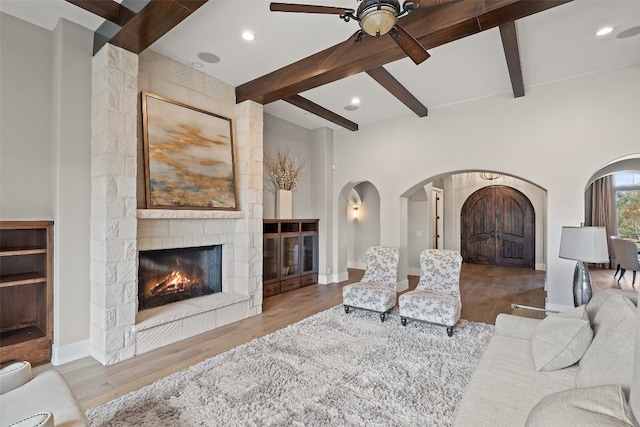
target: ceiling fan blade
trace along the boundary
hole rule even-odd
[[[340,15],[349,12],[353,13],[356,12],[352,9],[336,7],[325,6],[311,5],[297,4],[283,3],[270,3],[270,11],[285,12],[315,13],[324,14],[336,14]]]
[[[358,30],[351,36],[345,41],[338,45],[338,46],[328,58],[321,64],[320,69],[328,69],[332,68],[345,53],[352,47],[354,43],[358,42],[362,37],[362,31]]]
[[[429,53],[426,50],[418,41],[399,25],[396,25],[393,30],[388,32],[402,50],[417,64],[419,64],[430,57]]]

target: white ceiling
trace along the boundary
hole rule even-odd
[[[345,40],[357,29],[357,22],[345,23],[336,16],[311,14],[269,12],[269,0],[210,0],[204,6],[150,47],[154,50],[185,64],[198,60],[198,52],[210,52],[222,59],[216,64],[205,63],[201,70],[235,86],[256,78]],[[640,62],[640,35],[623,38],[616,37],[623,31],[640,25],[640,0],[576,0],[518,21],[517,28],[524,83],[527,87]],[[510,82],[498,29],[494,29],[430,50],[431,58],[417,66],[407,58],[386,65],[387,70],[429,109],[477,98],[500,94],[512,97]],[[363,73],[300,94],[324,107],[361,125],[382,119],[413,113],[367,75]],[[100,19],[62,0],[0,0],[0,11],[52,30],[60,16],[91,29],[98,28]],[[281,101],[265,105],[265,112],[310,129],[325,126],[333,128],[338,126]],[[287,2],[336,6],[357,8],[357,0],[287,0]],[[358,111],[348,111],[344,109],[354,96],[362,99]],[[595,31],[607,24],[615,29],[608,36],[596,37]],[[246,30],[254,31],[256,38],[249,43],[240,36]]]

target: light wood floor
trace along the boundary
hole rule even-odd
[[[60,371],[69,383],[76,396],[85,408],[92,408],[194,364],[256,338],[268,334],[316,313],[342,303],[342,286],[361,279],[363,270],[350,270],[348,281],[326,285],[313,285],[265,299],[262,314],[235,323],[141,355],[125,361],[106,367],[89,357],[55,367],[49,364],[38,367],[33,370],[54,369]],[[509,268],[463,264],[460,285],[463,305],[462,319],[493,324],[498,313],[512,313],[511,303],[544,308],[544,283],[545,273],[528,269]],[[611,270],[591,269],[594,292],[607,287],[618,287]],[[623,288],[631,289],[630,278],[625,277],[621,283]],[[410,275],[409,289],[415,288],[418,278]]]

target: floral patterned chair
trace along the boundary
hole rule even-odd
[[[394,247],[373,246],[366,250],[366,270],[361,281],[347,285],[343,288],[343,304],[346,314],[353,308],[364,309],[380,313],[381,322],[384,322],[387,313],[391,311],[396,304],[397,276],[399,257],[399,250]]]
[[[408,318],[446,326],[448,335],[452,336],[454,327],[460,317],[462,304],[460,298],[459,281],[462,259],[458,251],[437,249],[427,249],[420,254],[421,276],[415,290],[399,295],[399,309],[402,325],[406,326]]]

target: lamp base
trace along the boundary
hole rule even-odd
[[[588,303],[592,296],[592,291],[590,274],[586,263],[578,260],[574,272],[573,283],[574,305],[575,307]]]

